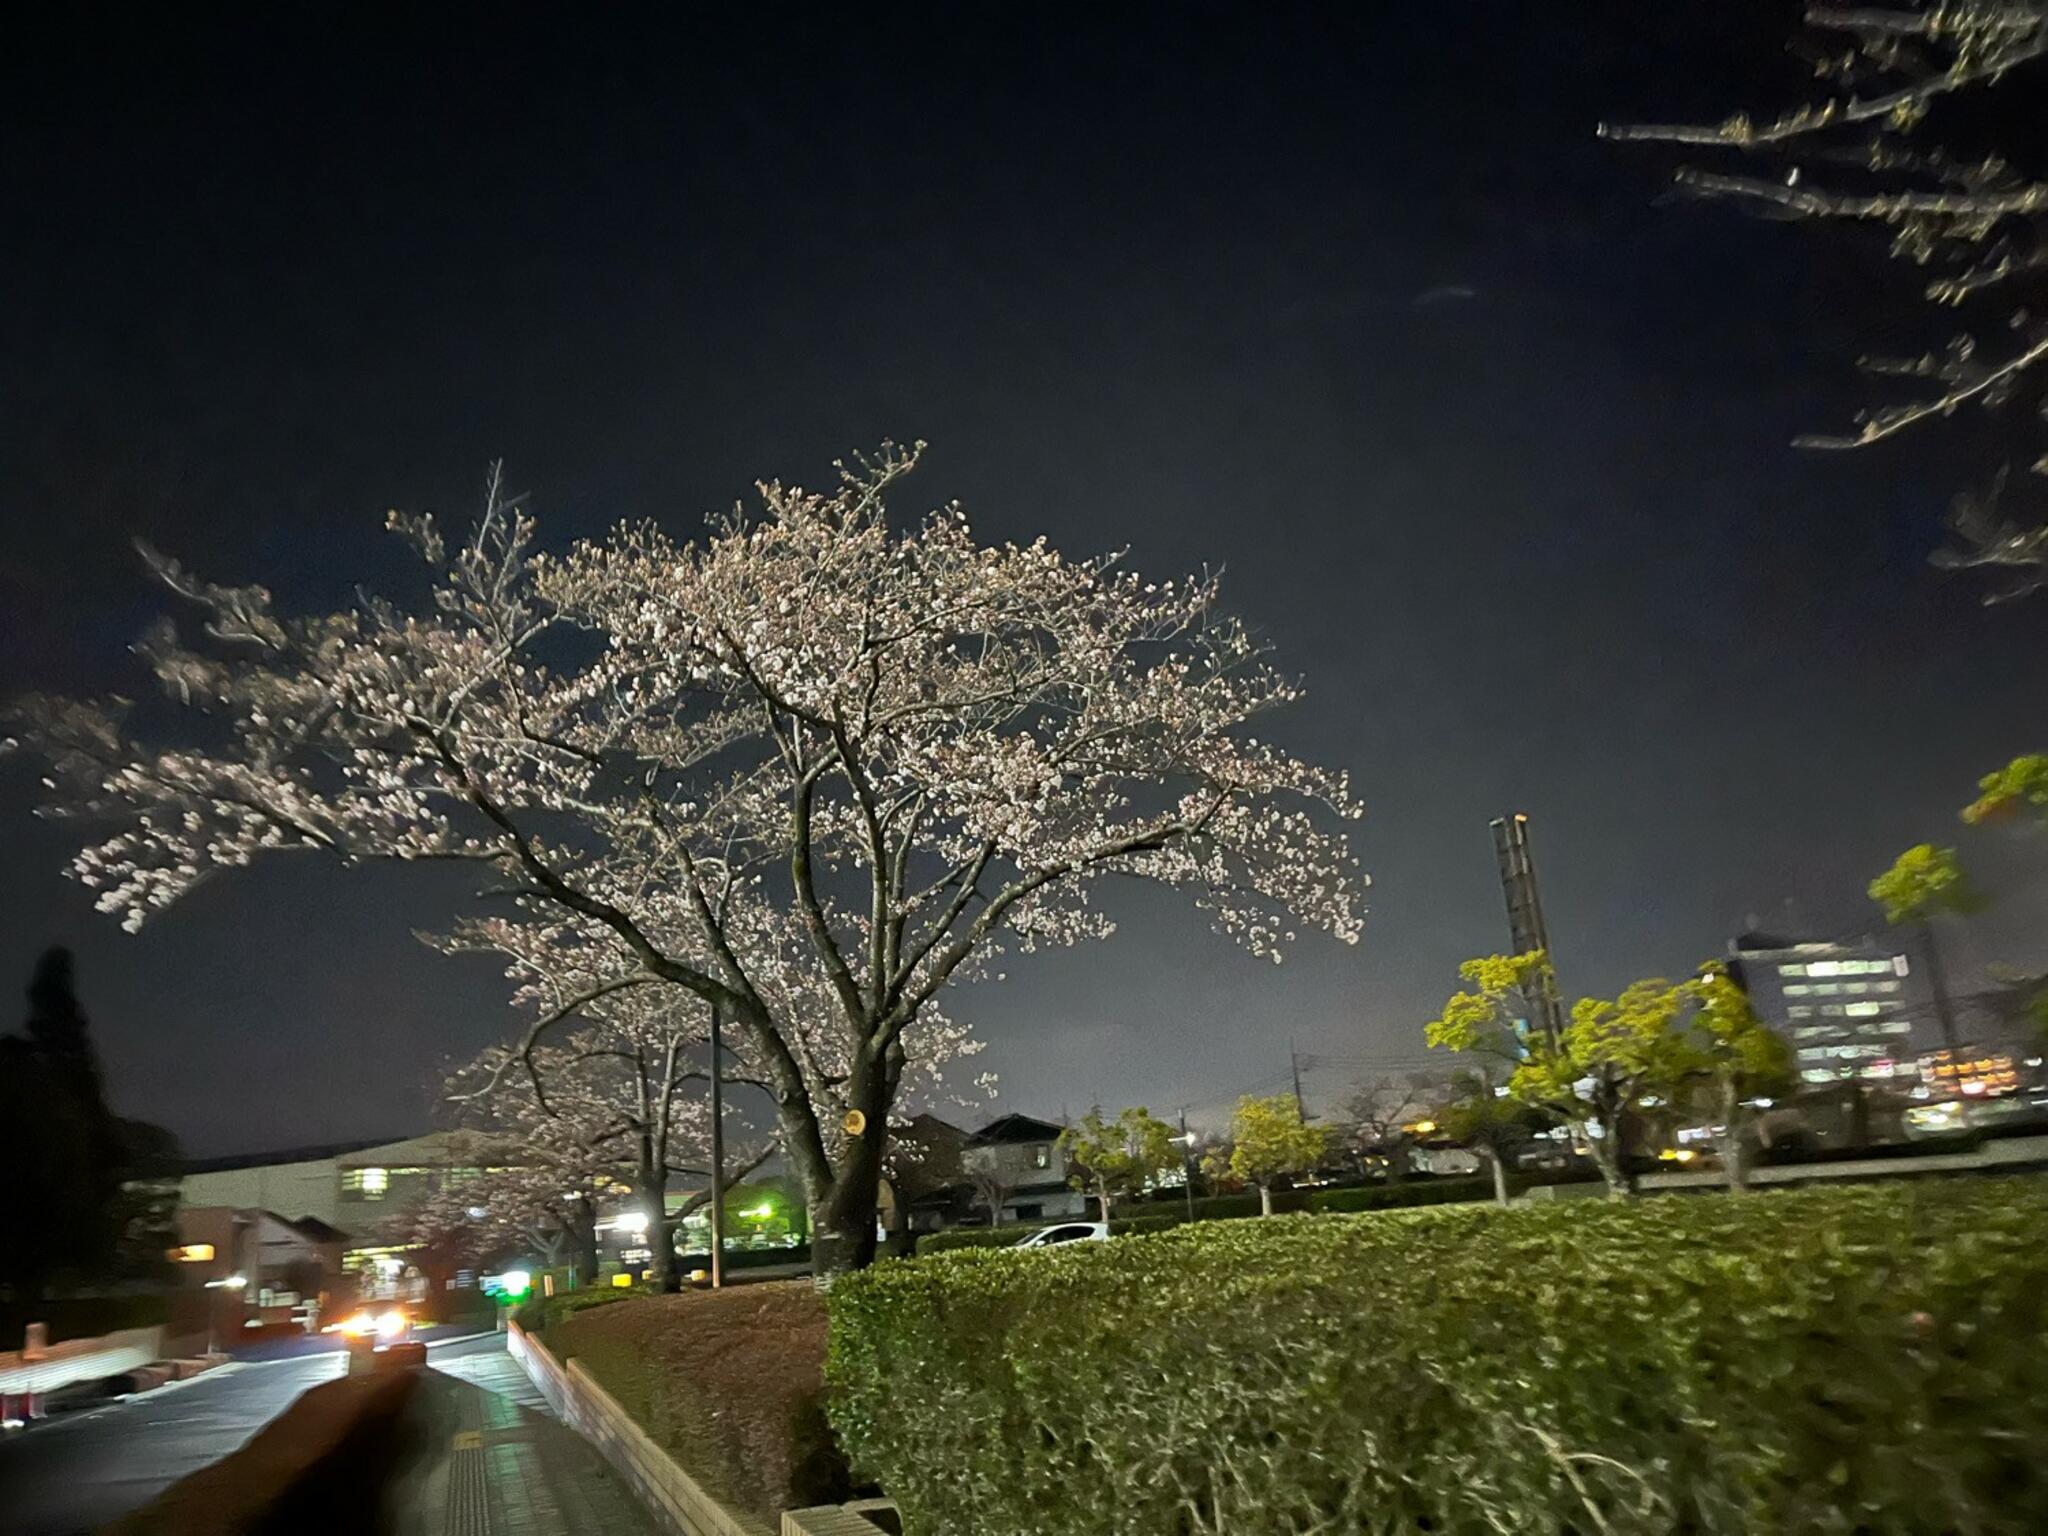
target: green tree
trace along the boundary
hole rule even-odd
[[[1979,797],[1961,811],[1961,820],[1971,825],[2012,820],[2023,815],[2035,820],[2048,819],[2048,754],[2027,754],[2015,758],[2005,766],[1979,779]]]
[[[1466,961],[1459,968],[1467,989],[1451,995],[1438,1017],[1425,1025],[1425,1042],[1432,1048],[1466,1053],[1479,1059],[1478,1069],[1456,1074],[1449,1099],[1436,1117],[1449,1135],[1467,1146],[1491,1167],[1498,1203],[1508,1203],[1507,1164],[1515,1149],[1532,1135],[1530,1105],[1495,1093],[1496,1085],[1509,1081],[1529,1054],[1528,1034],[1542,1014],[1542,998],[1557,985],[1546,952],[1538,950],[1516,955],[1491,955]]]
[[[1871,882],[1867,891],[1892,924],[1923,923],[1938,914],[1980,911],[1984,901],[1968,881],[1955,848],[1923,843],[1904,850],[1885,872]]]
[[[1525,1054],[1525,1034],[1542,1015],[1541,998],[1556,985],[1546,951],[1539,950],[1517,955],[1493,955],[1465,961],[1459,969],[1467,988],[1448,999],[1438,1018],[1425,1025],[1425,1040],[1429,1047],[1482,1055],[1509,1063],[1519,1062]]]
[[[1249,1094],[1240,1099],[1233,1114],[1228,1172],[1259,1189],[1262,1216],[1272,1215],[1272,1189],[1279,1179],[1312,1172],[1322,1163],[1329,1147],[1325,1129],[1305,1122],[1295,1096],[1285,1093],[1263,1097]]]
[[[1924,843],[1906,849],[1885,872],[1872,881],[1867,891],[1891,924],[1913,926],[1920,938],[1944,1045],[1954,1058],[1959,1042],[1934,920],[1941,915],[1962,915],[1981,910],[1985,902],[1966,877],[1955,849]]]
[[[1581,998],[1556,1042],[1533,1037],[1528,1058],[1517,1068],[1509,1084],[1512,1096],[1566,1118],[1600,1171],[1612,1198],[1634,1194],[1628,1142],[1632,1117],[1647,1095],[1670,1096],[1682,1085],[1693,1065],[1681,1027],[1689,996],[1686,988],[1657,977],[1632,983],[1615,1000]]]
[[[1686,1046],[1693,1058],[1693,1070],[1710,1086],[1713,1112],[1720,1128],[1716,1141],[1731,1192],[1748,1188],[1747,1135],[1754,1116],[1749,1103],[1758,1096],[1776,1093],[1791,1080],[1792,1058],[1788,1044],[1759,1017],[1746,993],[1722,964],[1707,964],[1688,988],[1694,1007]]]
[[[1497,1205],[1506,1206],[1511,1198],[1506,1167],[1517,1149],[1531,1140],[1538,1130],[1535,1111],[1507,1094],[1497,1081],[1501,1074],[1489,1065],[1476,1070],[1454,1073],[1434,1118],[1443,1133],[1473,1151],[1490,1168]]]
[[[1180,1165],[1182,1160],[1172,1129],[1143,1106],[1126,1107],[1112,1120],[1104,1120],[1100,1106],[1093,1107],[1080,1123],[1063,1131],[1058,1142],[1078,1168],[1070,1181],[1076,1189],[1092,1189],[1097,1197],[1103,1222],[1111,1219],[1113,1202],[1124,1195],[1138,1193],[1157,1176]]]

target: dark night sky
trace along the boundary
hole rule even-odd
[[[1940,436],[1867,458],[1798,457],[1785,443],[1854,409],[1846,356],[1911,327],[1910,280],[1869,252],[1710,209],[1659,204],[1662,161],[1597,142],[1601,117],[1708,116],[1785,96],[1788,5],[1613,1],[1565,6],[665,7],[660,20],[517,20],[509,11],[45,7],[0,72],[0,691],[148,686],[124,651],[158,607],[127,544],[140,533],[222,580],[261,580],[292,605],[340,605],[356,581],[398,584],[383,508],[471,509],[487,459],[502,455],[554,541],[650,513],[685,528],[765,475],[802,480],[885,435],[933,442],[916,496],[963,499],[986,537],[1047,536],[1071,553],[1124,544],[1149,574],[1224,563],[1232,599],[1312,686],[1284,739],[1354,771],[1372,813],[1360,837],[1376,911],[1357,950],[1311,941],[1280,971],[1241,956],[1183,907],[1138,900],[1109,946],[1040,958],[957,1005],[983,1028],[1010,1107],[1213,1104],[1283,1073],[1288,1038],[1330,1057],[1409,1059],[1460,958],[1506,941],[1485,823],[1510,808],[1529,811],[1564,981],[1577,992],[1688,969],[1788,897],[1821,933],[1866,921],[1862,885],[1907,841],[1946,836],[1976,774],[2041,740],[2043,606],[1984,610],[1973,585],[1924,564],[1964,459]],[[26,977],[38,947],[71,943],[118,1100],[206,1153],[415,1129],[427,1121],[435,1067],[507,1028],[496,977],[417,946],[463,885],[291,864],[220,882],[130,939],[60,874],[68,841],[29,819],[34,772],[0,767],[0,976]],[[1960,967],[2024,951],[2043,890],[2010,855],[2004,912],[1958,946]]]

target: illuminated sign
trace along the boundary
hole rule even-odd
[[[198,1263],[212,1261],[216,1255],[215,1245],[207,1243],[196,1243],[167,1249],[167,1258],[174,1263]]]

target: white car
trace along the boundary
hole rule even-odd
[[[1019,1248],[1034,1248],[1079,1241],[1107,1241],[1111,1235],[1107,1222],[1071,1222],[1046,1227],[1030,1234],[1012,1246]]]

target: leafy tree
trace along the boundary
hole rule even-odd
[[[407,603],[375,599],[310,619],[280,616],[261,587],[217,587],[152,553],[152,571],[200,613],[205,639],[188,645],[165,623],[138,648],[171,699],[209,717],[175,750],[137,743],[123,702],[30,698],[19,709],[25,740],[47,761],[55,811],[114,824],[73,866],[130,930],[222,871],[290,851],[359,863],[466,861],[486,870],[499,915],[456,930],[478,946],[569,952],[589,982],[535,1025],[627,988],[677,987],[722,1010],[770,1083],[785,1154],[812,1204],[824,1270],[870,1260],[886,1125],[906,1083],[931,1061],[927,1019],[947,984],[982,971],[1003,948],[1076,943],[1111,931],[1093,899],[1114,876],[1187,891],[1227,935],[1276,959],[1303,922],[1355,942],[1360,884],[1342,826],[1357,813],[1347,779],[1280,751],[1253,722],[1301,693],[1221,609],[1213,578],[1151,584],[1108,558],[1071,561],[1045,545],[985,546],[953,505],[892,531],[884,500],[919,455],[888,447],[824,494],[767,483],[759,513],[736,512],[688,544],[640,522],[550,556],[534,552],[534,521],[491,480],[481,523],[455,547],[429,517],[393,516],[428,568],[430,591]],[[853,1110],[875,1133],[838,1134]]]
[[[1680,167],[1674,179],[1682,191],[1779,219],[1865,230],[1888,241],[1891,256],[1913,266],[1931,311],[1929,331],[1954,331],[1929,345],[1907,344],[1907,356],[1866,356],[1861,366],[1875,377],[1908,381],[1909,396],[1861,413],[1850,432],[1801,437],[1799,445],[1829,450],[1864,448],[1977,405],[2004,415],[2000,446],[2032,436],[2030,476],[2048,475],[2040,427],[2048,378],[2048,183],[2040,179],[2037,99],[2048,49],[2048,5],[2039,0],[1948,0],[1929,5],[1808,5],[1805,20],[1820,93],[1814,100],[1762,118],[1738,111],[1716,125],[1602,127],[1607,138],[1678,145],[1713,155],[1722,165]],[[2012,518],[1999,509],[2009,470],[2001,463],[1985,496],[1959,498],[1952,521],[1958,546],[1936,557],[1942,565],[1988,567],[2008,577],[1991,602],[2048,586],[2048,529],[2035,509]]]
[[[1103,1221],[1111,1220],[1113,1200],[1142,1191],[1160,1175],[1181,1165],[1181,1156],[1172,1128],[1141,1106],[1126,1107],[1114,1119],[1105,1121],[1097,1105],[1076,1125],[1063,1130],[1058,1142],[1079,1169],[1070,1181],[1075,1189],[1094,1189]]]
[[[1979,910],[1984,903],[1966,877],[1955,849],[1922,843],[1903,851],[1888,870],[1873,880],[1867,890],[1892,925],[1912,925],[1919,934],[1945,1046],[1953,1054],[1959,1047],[1959,1039],[1933,919],[1942,914],[1965,914]]]
[[[1493,1179],[1496,1203],[1505,1207],[1511,1200],[1506,1168],[1518,1149],[1527,1144],[1538,1130],[1536,1111],[1512,1097],[1496,1082],[1497,1071],[1491,1064],[1453,1074],[1433,1115],[1444,1134],[1473,1151],[1487,1165]]]
[[[2048,817],[2048,755],[2027,754],[2015,758],[2004,767],[1984,776],[1979,782],[1979,796],[1961,811],[1962,820],[1971,825],[2009,821],[2022,817],[2037,822]]]
[[[1904,850],[1887,870],[1870,883],[1869,894],[1892,924],[1922,923],[1941,913],[1967,913],[1981,909],[1981,899],[1971,886],[1962,867],[1956,849],[1923,843]]]
[[[1291,1093],[1262,1097],[1249,1094],[1238,1101],[1231,1125],[1231,1147],[1226,1167],[1231,1175],[1259,1189],[1262,1215],[1272,1215],[1272,1191],[1278,1180],[1315,1172],[1328,1154],[1328,1134],[1324,1128],[1304,1122],[1299,1104]]]
[[[1634,1194],[1628,1143],[1633,1115],[1647,1095],[1671,1096],[1683,1082],[1692,1065],[1682,1030],[1688,990],[1660,978],[1634,982],[1613,1000],[1579,998],[1557,1043],[1532,1039],[1530,1053],[1510,1080],[1510,1092],[1523,1102],[1548,1109],[1571,1123],[1614,1198]]]
[[[1692,1058],[1691,1069],[1705,1079],[1713,1093],[1713,1112],[1720,1129],[1716,1142],[1731,1192],[1748,1188],[1747,1132],[1753,1118],[1749,1103],[1758,1096],[1777,1093],[1791,1081],[1792,1057],[1788,1044],[1755,1013],[1748,994],[1736,983],[1724,965],[1705,966],[1689,988],[1694,1007],[1687,1046]]]

